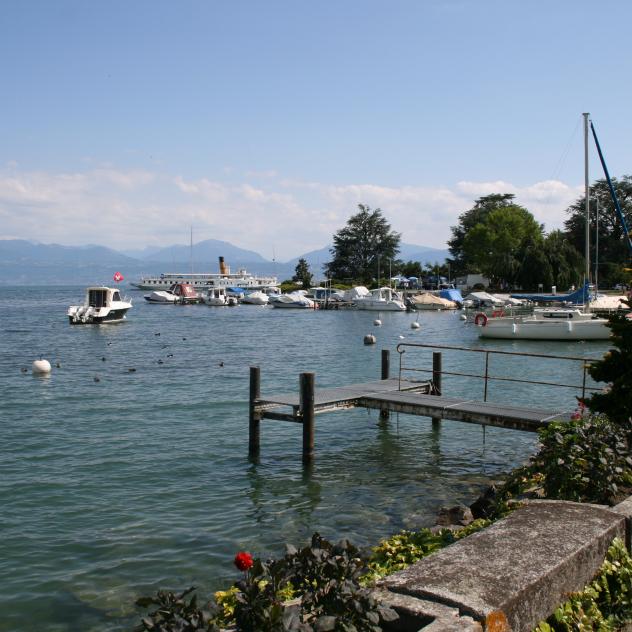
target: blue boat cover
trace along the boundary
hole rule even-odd
[[[452,288],[453,289],[442,289],[440,292],[440,297],[449,300],[453,301],[457,303],[462,304],[464,299],[461,294],[460,290]]]
[[[590,299],[589,283],[585,283],[583,287],[571,293],[567,294],[510,294],[512,298],[524,299],[539,302],[564,302],[578,305],[588,303]]]

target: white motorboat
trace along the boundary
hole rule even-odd
[[[202,295],[202,301],[209,306],[235,306],[239,304],[237,297],[230,295],[226,289],[222,287],[218,287],[214,288],[209,288],[206,293]]]
[[[118,289],[104,286],[87,287],[84,304],[77,306],[70,306],[67,311],[70,324],[100,324],[120,322],[125,319],[127,311],[132,308],[132,301],[126,298],[121,298],[120,293]]]
[[[178,301],[178,297],[173,291],[167,290],[156,290],[158,291],[153,291],[149,294],[143,296],[147,302],[158,304],[173,304]]]
[[[202,295],[202,300],[206,305],[211,306],[227,306],[227,301],[226,290],[222,287],[216,287],[214,288],[209,288],[206,293]]]
[[[400,294],[388,287],[384,287],[372,290],[367,295],[358,297],[352,300],[354,304],[358,309],[376,311],[406,311],[405,305]]]
[[[242,298],[241,302],[245,304],[260,305],[267,305],[270,299],[268,295],[261,291],[254,291],[248,293]]]
[[[607,340],[610,336],[610,331],[607,319],[597,318],[592,314],[584,312],[578,309],[544,309],[535,311],[532,315],[489,317],[483,313],[477,315],[474,322],[480,326],[480,338],[542,340]]]
[[[315,305],[313,301],[299,292],[294,292],[287,294],[281,294],[270,298],[270,303],[273,307],[282,308],[313,309]]]

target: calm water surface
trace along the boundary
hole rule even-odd
[[[243,305],[235,308],[149,305],[137,291],[126,323],[106,326],[69,326],[65,313],[68,305],[83,302],[83,287],[0,289],[0,372],[2,405],[0,439],[0,630],[130,630],[139,618],[133,600],[161,588],[178,589],[197,584],[205,593],[228,585],[236,578],[231,559],[243,548],[261,556],[281,554],[285,541],[303,545],[315,530],[332,540],[347,536],[358,545],[372,544],[398,530],[431,525],[439,505],[471,501],[485,483],[527,459],[536,442],[531,434],[446,422],[435,431],[429,419],[394,414],[387,426],[379,426],[376,411],[352,410],[317,417],[316,461],[309,471],[302,466],[300,426],[262,421],[261,459],[255,464],[247,460],[248,406],[248,366],[261,365],[263,394],[297,389],[299,372],[315,370],[319,387],[380,378],[380,349],[391,349],[393,373],[398,365],[397,343],[414,342],[593,357],[604,353],[607,343],[479,342],[475,326],[463,323],[455,313],[381,313],[382,327],[373,327],[376,313],[355,311],[294,311]],[[492,360],[491,374],[581,384],[577,364],[504,358]],[[544,405],[548,402],[574,404],[573,391],[504,383],[490,387],[490,399]],[[483,367],[481,354],[446,353],[443,360],[444,370],[479,373]],[[480,381],[444,377],[444,393],[482,398]],[[42,356],[52,362],[50,377],[34,377],[30,371],[32,361]],[[405,365],[430,368],[430,355],[407,350]],[[363,335],[374,332],[379,344],[363,346]],[[409,327],[418,318],[421,328]]]

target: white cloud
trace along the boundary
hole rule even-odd
[[[4,238],[12,237],[72,245],[98,243],[114,248],[134,248],[149,245],[166,246],[175,243],[186,243],[191,225],[196,241],[213,238],[227,241],[270,257],[274,248],[278,259],[287,259],[331,242],[331,235],[343,226],[360,203],[381,208],[394,229],[402,234],[404,242],[443,249],[460,214],[470,208],[476,198],[493,193],[514,193],[517,202],[527,207],[548,230],[562,226],[565,209],[582,193],[582,189],[552,180],[521,187],[505,182],[458,182],[451,186],[423,187],[388,187],[370,183],[339,185],[283,179],[270,172],[255,182],[246,180],[236,184],[209,178],[190,179],[184,176],[154,173],[145,170],[125,171],[110,167],[63,174],[20,171],[17,165],[12,164],[0,173],[0,217]]]

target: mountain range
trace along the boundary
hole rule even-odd
[[[114,272],[119,270],[128,282],[144,275],[153,275],[165,272],[218,272],[218,257],[222,255],[233,272],[243,267],[252,273],[273,274],[281,280],[292,277],[299,258],[306,259],[317,280],[321,274],[323,265],[331,259],[330,246],[309,252],[285,262],[273,261],[266,259],[254,251],[242,249],[225,241],[210,239],[190,245],[175,245],[163,248],[148,247],[143,249],[118,251],[100,245],[66,246],[54,244],[44,244],[23,240],[0,240],[0,285],[31,285],[54,284],[60,285],[110,283]],[[443,262],[449,251],[410,244],[400,244],[399,258],[406,261],[410,260],[425,263]]]

